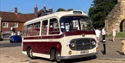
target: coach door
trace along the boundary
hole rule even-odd
[[[47,38],[48,36],[48,41],[46,49],[46,53],[47,51],[49,53],[51,48],[54,46],[56,46],[56,43],[60,42],[58,41],[57,40],[57,39],[59,35],[60,31],[59,30],[58,20],[55,18],[51,18],[50,20],[49,18],[49,22],[48,29],[49,27],[48,32]]]
[[[47,39],[48,41],[47,36],[47,30],[48,20],[43,20],[41,26],[42,24],[41,29],[41,37],[40,41],[41,39],[40,44],[41,42],[39,49],[40,53],[46,54],[47,52],[46,53],[47,49]]]

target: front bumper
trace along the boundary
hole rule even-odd
[[[60,56],[60,59],[63,60],[73,59],[80,58],[88,57],[96,55],[98,53],[92,53],[90,54],[80,55],[68,56]]]

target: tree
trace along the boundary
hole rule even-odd
[[[92,3],[90,10],[89,8],[89,13],[88,14],[90,18],[93,22],[94,27],[102,27],[106,24],[104,22],[105,18],[113,8],[117,3],[117,0],[93,0],[93,5]]]
[[[60,8],[55,12],[64,11],[66,10],[62,8]]]
[[[62,8],[58,8],[56,12],[63,11],[72,11],[74,9],[70,8],[66,10]]]
[[[68,11],[72,11],[74,9],[71,8],[69,9],[66,10]]]

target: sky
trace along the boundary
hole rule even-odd
[[[14,8],[17,7],[18,8],[18,12],[23,13],[34,13],[34,6],[35,8],[37,4],[38,10],[38,11],[44,8],[42,7],[45,5],[47,10],[50,8],[52,8],[55,13],[58,8],[62,8],[66,10],[70,8],[74,9],[75,10],[80,10],[84,11],[88,13],[89,9],[91,6],[93,0],[0,0],[0,11],[10,12],[14,12]]]

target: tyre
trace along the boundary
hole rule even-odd
[[[59,52],[57,50],[53,49],[52,48],[50,55],[50,60],[54,61],[54,60],[58,62],[59,61],[61,61]]]
[[[56,63],[65,63],[65,61],[56,61]]]
[[[14,39],[14,43],[17,43],[16,39],[15,41]]]
[[[27,50],[27,56],[31,58],[32,59],[36,58],[33,56],[32,50],[33,49],[29,48]]]
[[[11,40],[10,43],[13,43]]]
[[[50,60],[53,61],[55,60],[55,51],[57,50],[52,49],[50,53]]]
[[[57,61],[61,61],[59,52],[57,50],[55,53],[55,60]]]

